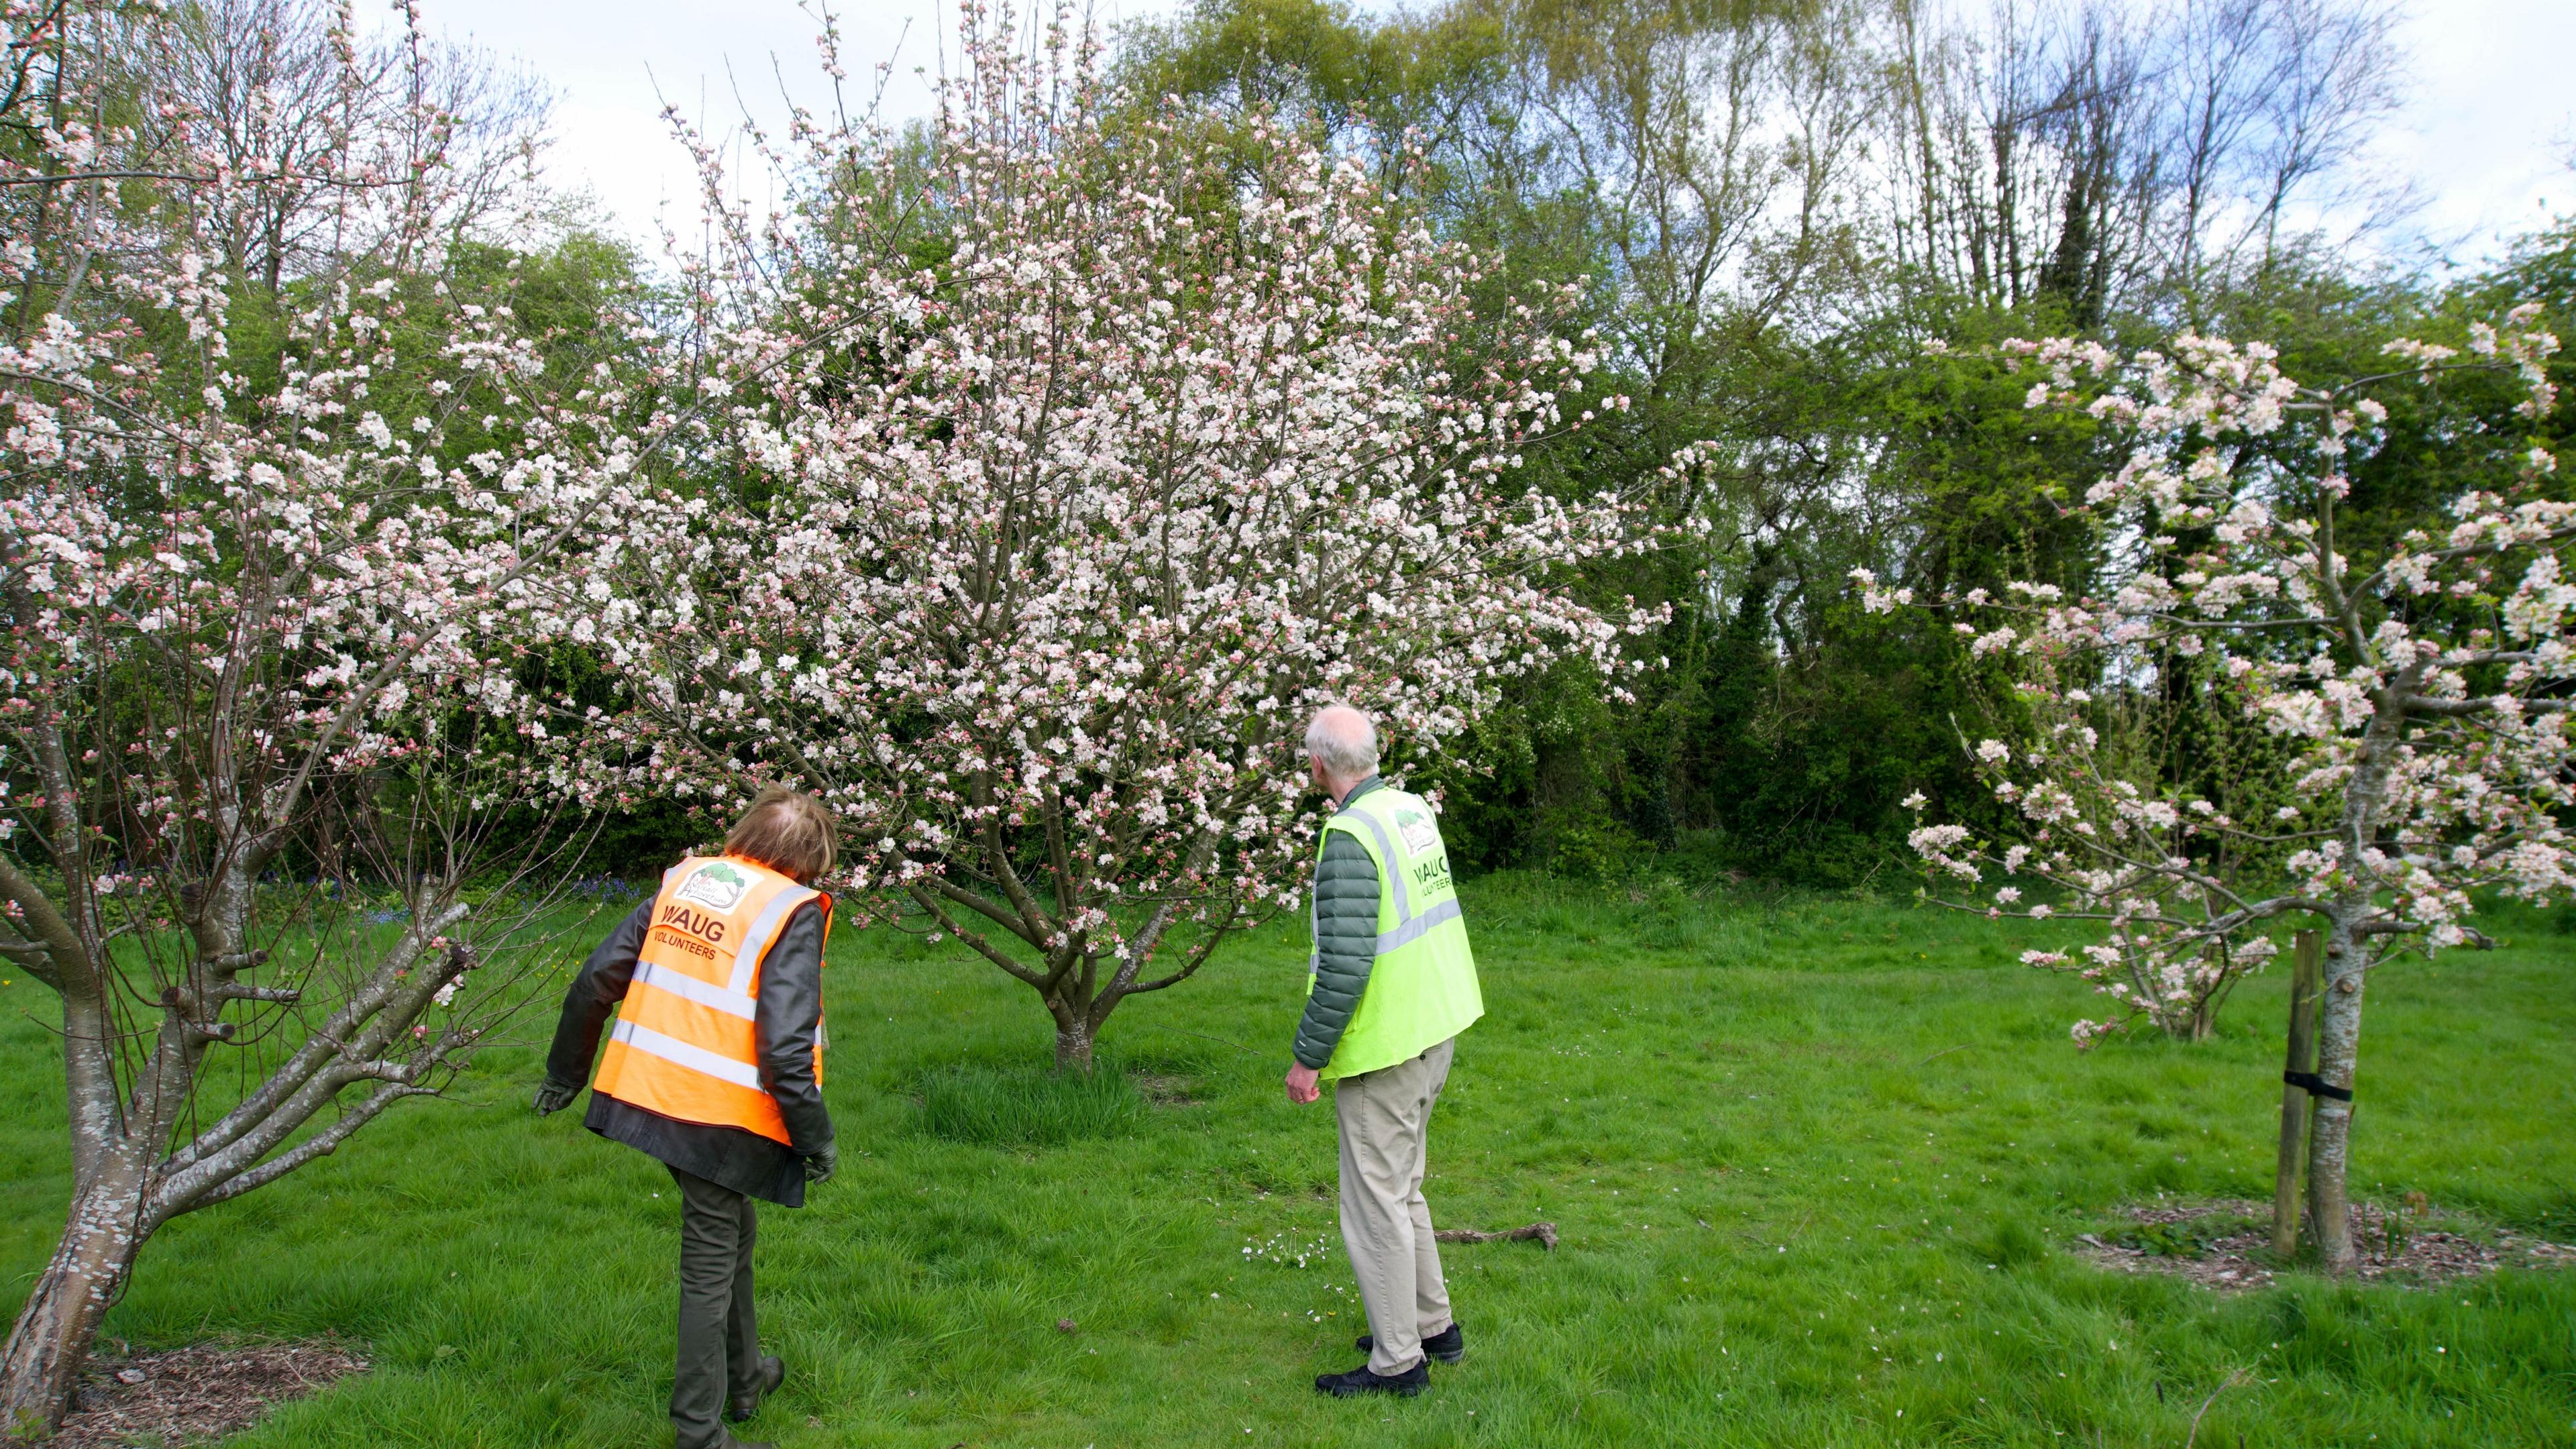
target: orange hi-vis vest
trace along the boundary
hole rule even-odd
[[[596,1092],[680,1121],[739,1128],[793,1145],[776,1102],[762,1086],[754,1025],[762,965],[796,908],[820,898],[828,938],[831,897],[746,858],[687,858],[665,874],[638,963],[592,1086]],[[814,1068],[818,1085],[823,1071],[819,1024]]]

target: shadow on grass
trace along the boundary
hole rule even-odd
[[[1059,1073],[1043,1066],[951,1065],[931,1069],[916,1080],[916,1126],[924,1135],[972,1145],[1025,1147],[1057,1145],[1075,1140],[1132,1135],[1144,1124],[1147,1098],[1123,1068],[1104,1061],[1091,1074]]]

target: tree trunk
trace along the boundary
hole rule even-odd
[[[2346,1177],[2353,1104],[2331,1092],[2319,1093],[2311,1133],[2308,1181],[2309,1214],[2320,1258],[2329,1273],[2348,1273],[2358,1262],[2350,1227]],[[2320,1016],[2317,1074],[2326,1087],[2348,1094],[2354,1083],[2364,981],[2364,950],[2354,933],[2352,920],[2339,914],[2330,924]]]
[[[1087,1075],[1092,1071],[1096,1027],[1083,1017],[1075,1016],[1070,1019],[1059,1019],[1055,1041],[1055,1061],[1058,1072],[1072,1071]]]
[[[16,1433],[51,1431],[67,1413],[80,1370],[108,1309],[119,1297],[147,1231],[142,1222],[142,1189],[137,1175],[117,1170],[75,1196],[69,1222],[55,1256],[31,1292],[0,1358],[0,1422]]]

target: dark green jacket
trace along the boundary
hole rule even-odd
[[[1374,963],[1382,890],[1378,868],[1364,847],[1346,831],[1328,831],[1313,884],[1317,962],[1315,983],[1293,1041],[1292,1054],[1299,1064],[1321,1071],[1328,1063],[1365,990]],[[1383,785],[1373,774],[1352,788],[1340,808]]]

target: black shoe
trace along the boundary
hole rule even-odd
[[[1408,1397],[1418,1395],[1429,1387],[1427,1364],[1418,1363],[1394,1376],[1379,1376],[1364,1366],[1346,1373],[1318,1376],[1314,1383],[1318,1391],[1339,1398],[1348,1398],[1370,1393],[1388,1393]]]
[[[748,1397],[734,1396],[729,1399],[727,1415],[732,1422],[742,1422],[753,1418],[763,1397],[778,1388],[783,1381],[785,1370],[783,1362],[779,1357],[764,1355],[759,1364],[761,1380],[759,1389]],[[744,1449],[757,1449],[757,1446],[744,1446]]]
[[[1462,1329],[1454,1323],[1439,1334],[1422,1340],[1421,1345],[1427,1356],[1453,1365],[1463,1360],[1465,1353]],[[1355,1342],[1355,1347],[1363,1353],[1373,1350],[1373,1335],[1361,1335]]]

